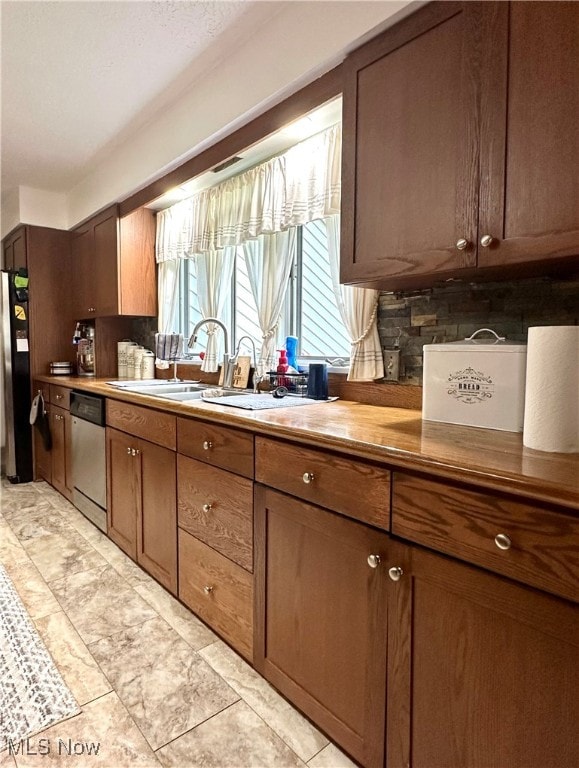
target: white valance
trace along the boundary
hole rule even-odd
[[[338,124],[300,143],[283,154],[208,190],[203,191],[157,214],[156,258],[158,262],[218,251],[230,246],[241,245],[263,234],[281,232],[293,227],[340,212],[341,144],[341,125]]]

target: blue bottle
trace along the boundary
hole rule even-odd
[[[286,349],[288,365],[292,367],[296,370],[298,370],[297,360],[298,344],[298,337],[288,336],[286,339]]]

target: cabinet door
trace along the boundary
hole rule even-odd
[[[13,268],[16,270],[20,268],[27,269],[27,251],[26,230],[23,226],[13,237],[12,242]]]
[[[107,428],[107,524],[109,537],[129,556],[136,560],[137,548],[137,518],[140,510],[141,484],[140,466],[136,452],[138,448],[138,440],[122,432]]]
[[[66,422],[65,424],[66,413],[63,409],[55,406],[51,406],[50,413],[50,425],[52,441],[52,485],[60,492],[66,496]]]
[[[379,278],[410,277],[435,272],[450,273],[476,264],[476,241],[478,210],[478,83],[484,26],[488,12],[484,3],[431,3],[351,55],[345,64],[342,216],[342,282],[355,282]]]
[[[46,450],[44,446],[42,438],[38,428],[34,426],[33,431],[34,462],[35,464],[35,480],[44,480],[50,484],[52,481],[52,455],[51,450]],[[45,409],[50,426],[53,427],[50,419],[51,407],[46,403]]]
[[[578,614],[574,605],[485,572],[417,548],[406,546],[398,564],[404,572],[393,591],[398,594],[390,599],[388,684],[387,757],[388,768],[433,768],[508,766],[512,768],[554,768],[579,764],[579,719]]]
[[[256,636],[255,667],[275,686],[310,717],[358,761],[367,767],[383,765],[385,713],[386,617],[388,581],[384,567],[389,545],[388,536],[372,528],[261,486],[256,486]],[[376,569],[368,565],[369,555],[379,556],[382,562]]]
[[[575,256],[579,253],[579,142],[577,138],[579,115],[579,4],[575,2],[508,3],[498,5],[509,20],[493,37],[490,47],[493,51],[494,74],[483,89],[483,114],[488,118],[483,126],[481,152],[481,205],[479,238],[488,235],[494,238],[489,248],[479,248],[479,266],[491,266]]]
[[[93,306],[92,283],[94,268],[92,255],[93,251],[93,237],[92,228],[82,232],[74,234],[71,247],[72,253],[72,270],[74,291],[72,296],[76,320],[91,318]]]
[[[177,536],[176,503],[176,454],[169,449],[141,440],[138,443],[139,454],[133,459],[139,467],[141,482],[140,513],[137,519],[137,562],[172,593],[177,594]]]
[[[118,222],[116,212],[112,212],[109,216],[95,224],[93,236],[94,240],[94,268],[93,272],[94,284],[94,307],[96,316],[107,316],[119,314],[119,294],[117,256]]]

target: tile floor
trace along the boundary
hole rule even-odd
[[[128,558],[46,482],[12,485],[3,480],[0,517],[0,558],[63,677],[82,708],[82,714],[50,728],[30,740],[25,754],[0,753],[0,768],[29,768],[59,766],[118,768],[125,766],[276,768],[307,765],[313,768],[353,768],[354,764],[281,697],[217,636]],[[98,753],[91,752],[91,744],[99,744]]]

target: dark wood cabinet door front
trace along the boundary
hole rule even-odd
[[[391,768],[457,768],[487,768],[491,766],[515,768],[557,768],[579,764],[579,712],[578,619],[577,606],[425,550],[402,545],[404,552],[398,565],[404,570],[390,601],[388,671],[387,765]]]
[[[502,68],[485,86],[483,112],[493,120],[482,132],[481,161],[481,205],[479,241],[486,235],[493,238],[489,247],[479,247],[478,263],[481,267],[513,264],[579,255],[579,2],[512,2],[503,9],[508,18],[501,35],[488,42]]]
[[[386,675],[386,594],[389,580],[384,566],[389,544],[387,535],[367,526],[261,486],[256,487],[256,637],[255,666],[265,677],[319,725],[357,760],[367,767],[383,766]],[[367,562],[370,555],[380,556],[382,564],[373,569]]]
[[[117,257],[118,239],[118,222],[116,210],[110,211],[110,215],[95,223],[93,232],[94,244],[94,268],[92,273],[94,298],[93,307],[95,316],[111,316],[119,313],[119,294]]]
[[[342,281],[353,282],[382,278],[386,288],[390,276],[409,277],[436,272],[451,272],[475,265],[478,206],[478,83],[483,27],[487,11],[484,3],[431,3],[351,55],[345,64],[342,217]]]
[[[94,272],[93,253],[93,236],[92,229],[87,229],[86,231],[75,233],[73,237],[71,246],[72,256],[72,270],[74,290],[72,298],[76,320],[91,318],[92,314],[91,310],[93,306],[93,280],[92,276]]]
[[[55,406],[51,406],[50,413],[50,426],[52,442],[52,485],[65,496],[67,494],[66,485],[66,420],[67,412],[60,408]]]
[[[177,591],[177,546],[176,453],[168,449],[140,440],[137,447],[139,454],[133,458],[141,473],[141,488],[140,511],[137,520],[137,562],[175,595]]]
[[[106,436],[107,440],[107,525],[109,537],[131,558],[136,559],[137,551],[137,518],[140,510],[141,486],[140,468],[137,454],[133,455],[132,450],[137,450],[138,440],[122,432],[107,428]]]

